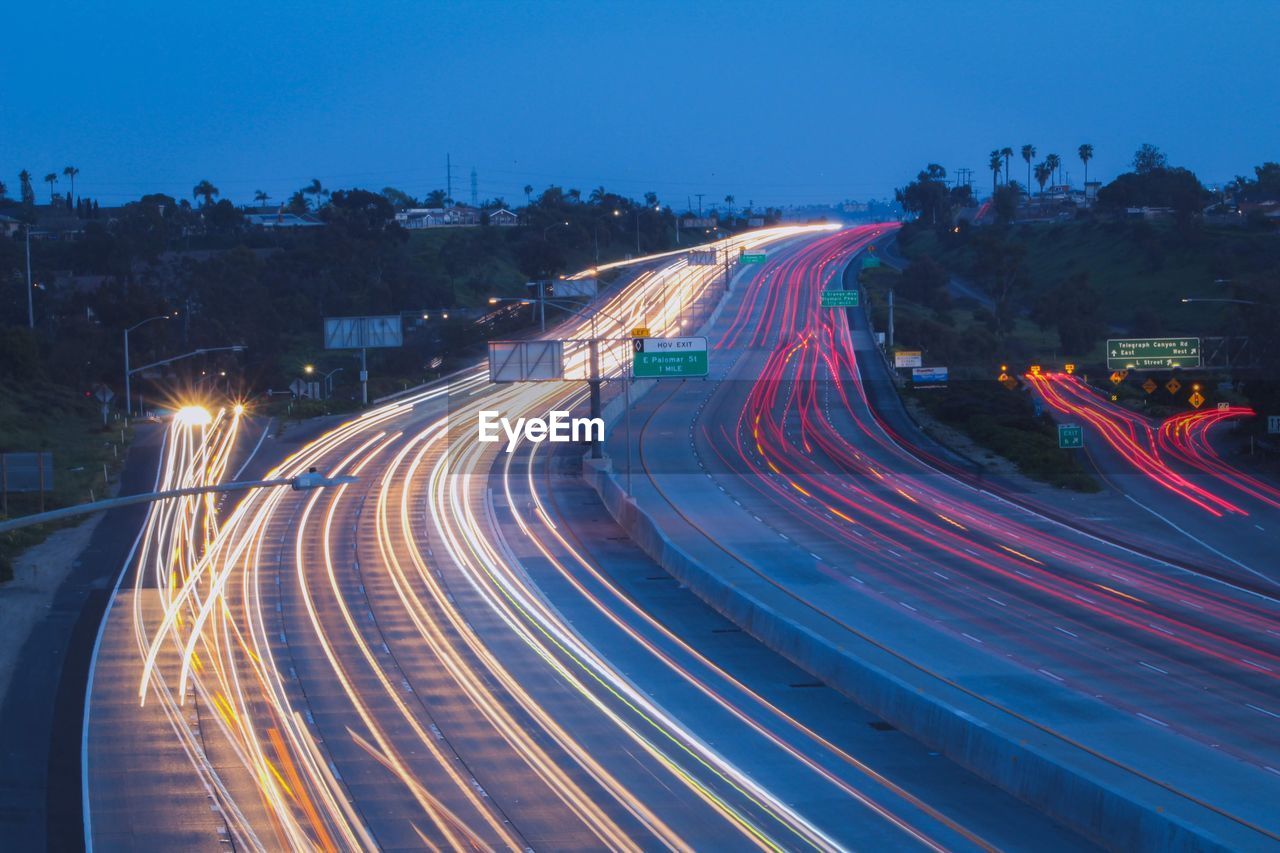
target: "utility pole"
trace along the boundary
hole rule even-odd
[[[703,215],[702,200],[704,196],[704,193],[695,193],[694,195],[699,199],[698,208],[698,213],[700,219]]]
[[[34,330],[33,287],[31,268],[30,241],[30,235],[31,227],[28,222],[25,231],[26,267],[26,282],[29,322],[29,328]]]
[[[888,348],[892,349],[894,342],[894,288],[890,287],[888,294],[888,315],[887,344]]]
[[[360,380],[362,391],[362,404],[368,406],[368,387],[367,352],[367,348],[361,348],[361,363]]]
[[[478,196],[477,173],[475,167],[472,167],[470,174],[471,205],[478,208]]]
[[[450,154],[446,153],[446,203],[451,202],[453,197],[452,192],[452,178],[451,159]]]

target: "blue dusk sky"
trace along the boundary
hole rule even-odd
[[[976,186],[990,188],[989,150],[1033,142],[1040,157],[1056,151],[1076,184],[1083,176],[1075,151],[1082,141],[1096,146],[1089,174],[1106,180],[1125,169],[1137,145],[1151,141],[1208,183],[1223,182],[1267,159],[1280,160],[1279,64],[1275,58],[1280,2],[717,2],[217,2],[54,2],[7,6],[0,55],[0,177],[14,194],[20,168],[40,178],[71,163],[81,168],[76,191],[114,205],[154,190],[190,198],[192,186],[205,177],[238,204],[262,189],[278,200],[316,177],[328,188],[395,186],[417,196],[446,185],[446,154],[452,157],[454,197],[467,202],[474,167],[480,197],[523,202],[525,185],[608,189],[635,196],[650,190],[681,209],[694,194],[774,205],[886,197],[929,162],[974,169]],[[1025,176],[1025,165],[1015,156],[1013,176]]]

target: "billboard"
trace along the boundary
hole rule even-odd
[[[688,264],[691,266],[717,265],[717,253],[715,249],[709,249],[707,250],[697,250],[689,252],[688,257]]]
[[[946,385],[948,378],[948,367],[914,367],[912,371],[912,382],[917,386],[931,386],[936,387]]]
[[[894,364],[895,368],[916,368],[922,366],[922,351],[916,351],[902,350],[894,353]]]
[[[490,381],[496,383],[506,382],[547,381],[562,380],[564,375],[563,342],[559,340],[534,340],[530,341],[490,341],[488,357]]]
[[[43,485],[43,491],[52,491],[54,484],[53,457],[52,452],[22,452],[0,453],[0,488],[8,492],[38,492]]]
[[[578,279],[562,279],[553,283],[553,295],[559,297],[577,297],[594,298],[597,294],[599,281],[595,278],[582,278]]]
[[[326,349],[352,349],[398,347],[403,343],[401,320],[399,315],[324,318],[324,344]]]

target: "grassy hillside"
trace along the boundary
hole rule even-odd
[[[1088,220],[1016,226],[997,232],[991,227],[942,236],[930,229],[907,229],[900,243],[903,255],[912,260],[930,256],[952,273],[970,278],[981,289],[987,284],[979,271],[975,236],[995,234],[1024,253],[1025,277],[1014,296],[1014,309],[1020,321],[1029,318],[1037,301],[1047,291],[1082,273],[1101,300],[1101,315],[1106,319],[1103,334],[1150,336],[1170,334],[1219,335],[1234,311],[1230,306],[1181,303],[1183,297],[1220,297],[1232,295],[1222,286],[1213,284],[1216,279],[1247,279],[1275,266],[1280,255],[1280,246],[1274,235],[1235,229],[1198,228],[1179,232],[1172,223],[1136,221],[1100,221]],[[1015,335],[1027,354],[1051,358],[1056,348],[1051,337],[1041,340],[1027,325],[1021,324]],[[1099,339],[1088,354],[1072,354],[1085,360],[1101,359],[1103,345]]]
[[[0,450],[15,452],[48,450],[53,452],[54,490],[45,497],[45,508],[50,509],[89,501],[91,489],[95,498],[104,497],[103,463],[107,464],[109,475],[114,479],[121,457],[118,446],[121,440],[120,428],[104,431],[97,401],[85,398],[82,393],[45,383],[38,383],[20,389],[9,384],[0,384]],[[11,578],[12,558],[22,549],[42,540],[50,531],[47,526],[0,534],[0,582]],[[7,498],[10,517],[39,511],[39,498],[35,493],[10,493]]]

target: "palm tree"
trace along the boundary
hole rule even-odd
[[[589,195],[589,202],[595,204],[599,205],[603,203],[607,194],[605,188],[601,185],[591,191]]]
[[[1013,151],[1011,147],[1006,146],[1001,149],[1000,154],[1004,158],[1005,164],[1004,170],[1005,174],[1005,182],[1007,185],[1010,179],[1009,170],[1009,163],[1013,155]]]
[[[1021,148],[1021,155],[1027,164],[1027,183],[1028,191],[1031,184],[1032,174],[1032,169],[1031,164],[1033,159],[1036,155],[1036,150],[1034,145],[1028,144],[1024,144]]]
[[[991,168],[993,176],[993,196],[998,188],[999,176],[1001,172],[1003,164],[1001,151],[997,149],[991,151],[989,161],[989,167]]]
[[[35,198],[32,183],[32,175],[28,170],[24,169],[19,173],[21,201],[24,206],[30,206],[35,204]]]
[[[193,189],[193,198],[203,198],[205,207],[211,205],[214,197],[220,195],[220,191],[206,179],[199,182]]]
[[[1045,186],[1052,176],[1052,170],[1047,161],[1035,165],[1034,176],[1040,187],[1040,195],[1043,196]]]
[[[75,177],[79,174],[80,170],[79,168],[72,166],[66,166],[63,170],[63,175],[69,177],[71,188],[69,197],[74,198],[75,193],[74,188]]]
[[[531,195],[534,188],[530,185],[526,184],[523,188],[523,190],[526,196],[526,201],[528,207],[532,204],[531,199]]]
[[[731,221],[733,218],[733,210],[736,199],[734,195],[730,194],[725,196],[724,200],[728,208],[728,216]]]
[[[1061,165],[1061,159],[1058,155],[1050,153],[1045,160],[1045,164],[1050,168],[1051,174],[1055,184],[1060,183],[1058,179],[1058,171]]]
[[[331,194],[322,185],[318,178],[313,178],[310,184],[302,189],[301,192],[307,195],[313,196],[315,200],[315,206],[317,210],[322,206],[321,198]]]
[[[53,188],[58,179],[57,173],[50,172],[44,178],[44,182],[49,183],[50,187],[50,202],[52,206],[54,200],[53,195]]]
[[[265,206],[270,197],[265,191],[259,190],[255,190],[254,197],[255,202],[259,204],[259,206]]]
[[[1078,151],[1078,155],[1084,166],[1084,182],[1087,188],[1087,165],[1089,161],[1093,157],[1094,149],[1092,145],[1086,143],[1079,146]]]

